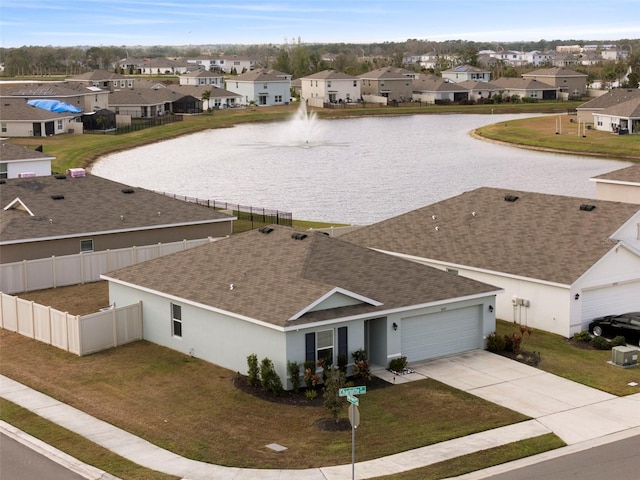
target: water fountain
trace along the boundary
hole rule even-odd
[[[285,134],[287,138],[285,144],[292,146],[296,146],[306,148],[317,146],[322,142],[321,122],[317,118],[315,112],[308,112],[304,101],[301,101],[299,107],[294,115],[285,125]]]

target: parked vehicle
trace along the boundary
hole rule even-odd
[[[617,335],[624,335],[628,342],[632,337],[640,343],[640,312],[630,312],[618,315],[611,315],[595,318],[589,325],[589,332],[596,336],[602,335],[606,333],[614,333]]]

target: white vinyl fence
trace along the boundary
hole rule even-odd
[[[84,253],[72,255],[52,257],[5,264],[0,264],[0,292],[11,294],[70,285],[74,285],[98,281],[101,274],[173,253],[206,244],[217,239],[208,238],[169,243],[127,248]]]
[[[81,316],[71,315],[37,303],[2,293],[0,293],[0,327],[5,329],[48,344],[80,356],[86,355],[142,339],[142,314],[141,303],[115,308],[111,308],[95,313]]]

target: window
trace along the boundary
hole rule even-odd
[[[282,95],[275,95],[274,99],[275,103],[282,103]]]
[[[305,360],[316,362],[321,359],[325,359],[330,364],[334,364],[334,329],[315,332],[305,334],[305,351],[306,353]],[[348,357],[348,331],[346,326],[337,328],[338,338],[338,354],[342,354]]]
[[[331,88],[331,81],[327,81],[327,87],[330,88]]]
[[[172,330],[172,335],[175,337],[182,337],[182,321],[181,306],[171,303]]]
[[[93,239],[84,239],[86,240],[81,240],[80,245],[80,249],[81,253],[86,253],[95,251],[94,250]]]
[[[7,164],[5,163],[0,163],[0,179],[4,179],[8,178],[7,168]]]
[[[6,133],[7,131],[7,126],[6,122],[2,122],[1,125],[1,129],[2,133]]]
[[[57,120],[57,130],[62,130],[63,128],[63,121],[61,120]]]
[[[354,80],[353,83],[353,87],[357,87],[357,80]]]

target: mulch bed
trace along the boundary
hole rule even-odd
[[[518,352],[506,351],[495,352],[500,355],[525,364],[536,367],[538,366],[542,359],[539,352],[532,352],[522,350]]]

